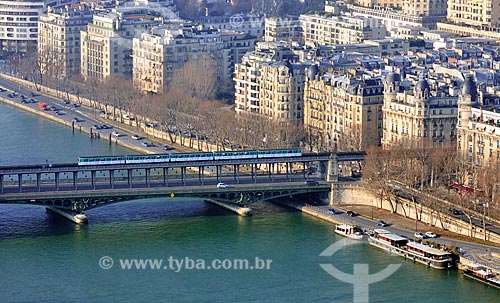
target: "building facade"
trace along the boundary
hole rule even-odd
[[[38,23],[40,14],[44,13],[47,8],[57,8],[77,2],[74,0],[58,0],[36,1],[5,0],[0,2],[0,41],[1,49],[8,53],[25,53],[30,50],[36,48],[37,44]]]
[[[465,24],[471,26],[481,26],[496,27],[500,26],[500,0],[448,0],[447,4],[448,8],[447,13],[447,20],[458,24]]]
[[[235,91],[235,110],[237,114],[244,112],[248,113],[259,114],[261,113],[260,89],[260,74],[261,66],[267,62],[278,62],[283,60],[292,58],[295,56],[289,48],[279,46],[266,48],[261,47],[258,42],[256,49],[244,55],[240,63],[235,65],[234,79]]]
[[[91,23],[88,24],[87,30],[81,31],[81,73],[84,78],[93,78],[99,80],[107,79],[113,76],[118,76],[128,78],[132,78],[132,39],[148,29],[160,23],[160,20],[152,18],[147,12],[140,9],[137,11],[124,13],[117,11],[107,13],[95,14]]]
[[[303,122],[303,101],[306,65],[300,64],[292,64],[288,60],[277,62],[266,62],[262,64],[260,68],[259,85],[260,115],[264,116],[274,121],[299,123]]]
[[[302,26],[304,42],[317,45],[325,45],[348,44],[362,43],[366,39],[376,40],[385,38],[387,33],[384,24],[378,19],[362,17],[331,16],[331,17],[316,15],[301,15],[300,18]]]
[[[74,74],[80,74],[80,58],[81,54],[80,49],[81,44],[80,37],[80,31],[85,30],[87,25],[92,19],[92,13],[87,5],[76,5],[72,7],[60,8],[41,15],[38,27],[38,50],[39,62],[48,66],[41,69],[53,74],[56,73],[62,77]],[[54,68],[53,72],[48,70]]]
[[[264,32],[265,16],[256,14],[236,14],[238,15],[226,16],[204,16],[199,19],[203,25],[204,29],[208,29],[224,31],[233,31],[246,33],[252,36],[256,37],[260,40],[264,36]]]
[[[445,143],[456,142],[457,120],[458,109],[457,106],[458,97],[451,95],[445,89],[441,89],[436,86],[431,87],[427,79],[422,76],[416,83],[412,83],[408,86],[403,86],[400,75],[395,73],[391,73],[384,78],[383,131],[382,146],[390,146],[394,144],[403,144],[411,146],[422,146],[431,142],[436,145],[441,146]]]
[[[243,33],[231,32],[221,32],[217,30],[206,30],[190,27],[164,25],[153,29],[149,32],[141,34],[141,38],[133,38],[133,82],[135,87],[145,92],[162,93],[165,87],[172,79],[175,70],[183,67],[186,62],[208,56],[213,60],[216,70],[217,82],[221,84],[231,82],[236,62],[240,62],[245,53],[253,49],[256,38]]]
[[[300,20],[296,17],[288,17],[278,18],[275,17],[271,18],[265,18],[265,32],[264,41],[276,41],[274,42],[282,41],[287,41],[291,42],[294,41],[299,42],[302,38],[302,29]]]
[[[346,75],[336,76],[332,74],[326,74],[320,77],[317,75],[317,71],[310,70],[305,87],[304,102],[304,125],[309,141],[320,149],[331,150],[364,150],[371,145],[379,146],[382,133],[382,115],[383,93],[384,87],[380,78],[355,78]]]
[[[472,76],[468,76],[463,83],[459,98],[458,131],[457,146],[458,152],[462,159],[467,163],[474,166],[482,166],[491,163],[498,163],[500,159],[500,97],[493,95],[486,96],[485,92],[478,91],[476,83]]]

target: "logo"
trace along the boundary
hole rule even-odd
[[[341,281],[348,283],[353,284],[353,303],[365,303],[369,302],[369,285],[375,283],[379,282],[387,278],[396,272],[402,264],[390,264],[385,269],[373,274],[369,274],[369,264],[353,264],[353,273],[351,274],[341,271],[331,264],[320,264],[321,267],[329,274],[333,277]],[[348,241],[344,239],[336,242],[324,250],[319,256],[326,257],[331,257],[339,250],[347,246],[362,243],[359,241]]]
[[[236,28],[240,27],[243,23],[244,21],[243,17],[245,16],[241,14],[236,14],[238,15],[233,15],[231,16],[229,21],[231,26]]]

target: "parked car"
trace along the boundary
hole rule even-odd
[[[385,227],[389,225],[388,224],[382,220],[378,220],[377,222],[377,226]]]
[[[438,235],[432,232],[426,232],[424,235],[429,238],[437,238],[438,236]]]
[[[169,146],[165,144],[163,146],[162,144],[162,149],[165,150],[171,150],[175,148]]]
[[[333,208],[328,208],[327,213],[328,211],[328,214],[336,215],[338,212]]]
[[[226,188],[230,187],[226,184],[221,182],[217,184],[216,187],[219,188]]]
[[[424,234],[420,232],[415,232],[414,235],[415,238],[421,240],[425,239],[426,238],[428,237]]]
[[[146,147],[150,147],[153,145],[147,142],[142,142],[141,144]]]
[[[318,185],[319,185],[318,181],[314,180],[306,180],[304,183],[307,185],[313,186]]]
[[[350,210],[346,212],[347,215],[351,217],[354,217],[358,215],[358,214],[353,211]]]
[[[112,134],[112,136],[116,137],[120,137],[121,135],[119,132],[115,131],[113,131]]]
[[[135,134],[131,135],[131,138],[135,140],[139,140],[142,139],[139,135]]]

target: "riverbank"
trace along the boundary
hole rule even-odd
[[[344,204],[342,208],[336,207],[336,215],[328,212],[329,205],[313,205],[297,201],[273,201],[284,206],[293,208],[306,214],[334,224],[346,224],[355,225],[363,229],[373,230],[378,227],[376,221],[382,217],[385,222],[389,222],[389,226],[384,228],[411,239],[415,228],[415,221],[389,212],[385,210],[372,207],[364,207],[357,205],[350,205],[347,210]],[[431,226],[425,226],[417,224],[417,230],[426,231],[432,231],[440,236],[435,239],[425,239],[427,241],[451,247],[465,247],[469,260],[482,264],[491,268],[500,268],[500,246],[498,243],[488,242],[476,239],[471,239],[461,235],[441,230]],[[356,217],[349,217],[345,215],[348,209],[358,214]]]

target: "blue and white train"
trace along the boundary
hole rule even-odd
[[[240,159],[274,158],[293,157],[298,157],[302,155],[301,149],[273,149],[271,150],[253,150],[231,151],[204,152],[188,153],[155,154],[143,155],[108,156],[94,157],[79,157],[78,161],[78,165],[82,166],[97,165],[128,164],[147,163],[181,162],[184,161],[204,161],[217,160]]]

